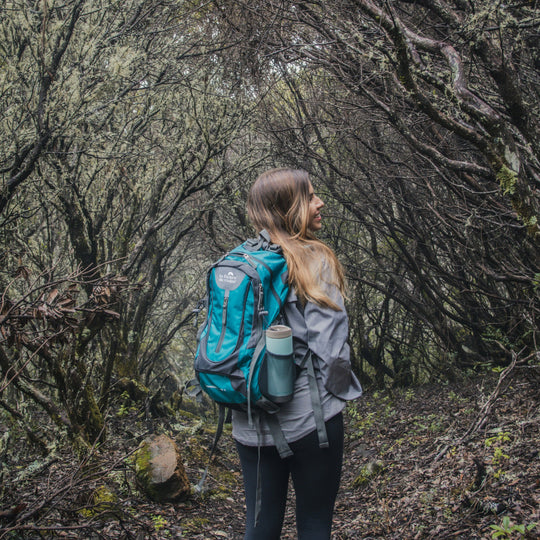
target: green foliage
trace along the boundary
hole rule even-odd
[[[210,519],[201,517],[196,517],[191,519],[187,519],[183,521],[183,530],[187,533],[195,532],[199,532],[200,530],[204,529],[210,525]]]
[[[516,188],[517,175],[514,171],[510,170],[507,166],[503,165],[497,174],[497,179],[501,187],[503,194],[507,195],[514,195]]]
[[[532,531],[536,527],[537,523],[531,523],[527,525],[523,524],[515,524],[511,522],[509,516],[504,516],[500,525],[490,525],[490,527],[493,531],[491,535],[492,539],[498,539],[505,540],[525,538],[526,533]]]
[[[126,403],[122,403],[119,408],[116,414],[119,417],[125,416],[129,414],[129,408]]]
[[[415,397],[415,393],[414,389],[410,388],[406,390],[405,393],[404,397],[406,401],[412,401]]]
[[[116,411],[116,416],[120,418],[139,411],[137,404],[132,401],[129,391],[125,390],[120,396],[121,402],[119,406],[117,413]],[[148,392],[147,388],[145,392]]]
[[[376,413],[372,412],[368,412],[367,414],[363,414],[355,407],[349,404],[347,408],[349,416],[350,416],[352,425],[353,425],[357,436],[362,437],[367,430],[377,421]]]
[[[490,437],[485,440],[485,443],[486,447],[490,447],[494,445],[496,443],[503,443],[510,442],[511,440],[510,434],[508,432],[500,431],[502,432],[498,432],[495,436]]]
[[[90,518],[99,515],[103,516],[104,513],[113,512],[118,501],[118,497],[109,487],[102,485],[95,489],[91,497],[91,506],[87,508],[83,508],[80,512],[84,517]]]
[[[468,402],[468,400],[464,397],[459,395],[455,392],[452,390],[450,390],[447,395],[450,401],[459,405],[463,405],[463,404]]]
[[[492,325],[487,325],[483,332],[482,337],[488,342],[500,343],[501,345],[510,350],[514,348],[514,344],[513,344],[511,339],[505,332],[502,328],[496,327]]]
[[[167,520],[162,516],[160,515],[155,515],[151,516],[155,531],[160,532],[161,530],[163,534],[167,532],[162,530],[168,525],[168,524]]]
[[[381,394],[379,392],[375,392],[376,399],[379,399],[380,407],[375,411],[366,412],[356,403],[352,402],[347,404],[347,410],[348,414],[351,419],[351,425],[356,432],[354,436],[362,437],[367,431],[375,425],[384,425],[386,421],[395,415],[395,409],[392,404],[390,396]]]
[[[445,426],[442,419],[440,414],[436,413],[431,413],[433,414],[424,415],[414,422],[413,426],[419,426],[422,430],[426,430],[434,434],[440,433],[445,430]]]
[[[506,461],[510,459],[510,455],[507,452],[504,447],[512,441],[510,433],[501,431],[495,435],[486,439],[484,443],[487,448],[491,448],[492,451],[491,464],[493,471],[494,478],[498,480],[505,476],[505,471],[504,466]]]

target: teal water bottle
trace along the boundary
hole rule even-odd
[[[275,325],[268,328],[266,332],[266,358],[267,380],[267,389],[268,397],[276,403],[284,403],[292,399],[294,390],[295,368],[293,346],[292,331],[290,327],[283,325]]]

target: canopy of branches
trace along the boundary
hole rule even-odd
[[[247,188],[261,170],[278,164],[307,168],[326,205],[324,239],[335,248],[348,273],[353,366],[365,382],[408,384],[432,378],[446,379],[463,370],[535,358],[538,328],[540,272],[539,247],[539,17],[536,3],[446,0],[304,2],[221,0],[206,2],[167,0],[8,0],[0,8],[0,357],[2,405],[23,395],[41,408],[79,444],[106,435],[105,409],[118,380],[126,376],[156,392],[178,389],[191,364],[195,333],[186,324],[204,285],[204,266],[218,254],[250,234],[244,209]]]

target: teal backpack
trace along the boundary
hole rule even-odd
[[[252,408],[272,413],[279,409],[279,405],[273,403],[265,392],[265,331],[280,315],[289,290],[287,264],[280,247],[271,243],[268,233],[262,230],[258,239],[248,240],[228,253],[211,266],[207,274],[206,319],[199,331],[194,366],[197,379],[201,388],[213,400],[225,407],[247,411],[251,418]]]
[[[194,365],[196,379],[187,384],[197,387],[195,395],[202,390],[213,400],[219,404],[219,420],[209,459],[210,464],[223,429],[226,408],[247,411],[249,421],[253,423],[253,416],[263,415],[267,422],[279,455],[283,458],[293,455],[275,415],[281,405],[271,400],[266,390],[266,354],[265,331],[277,321],[283,322],[283,307],[289,291],[287,265],[280,246],[272,244],[267,231],[263,230],[257,239],[248,240],[228,253],[211,266],[207,274],[207,293],[202,309],[207,308],[206,319],[199,330]],[[312,358],[309,350],[298,369],[307,368],[310,391],[320,447],[329,447]],[[258,487],[255,517],[256,523],[261,508],[260,492]],[[208,470],[208,465],[196,489],[202,491]]]

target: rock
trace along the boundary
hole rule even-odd
[[[111,491],[106,485],[99,485],[93,492],[90,497],[90,499],[80,511],[80,514],[87,518],[98,516],[102,519],[108,517],[113,517],[118,514],[118,499],[115,493]]]
[[[359,473],[353,482],[353,487],[358,488],[370,482],[370,480],[377,476],[381,474],[385,471],[384,462],[376,460],[378,461],[372,461],[367,464],[361,468]]]
[[[119,393],[127,392],[129,396],[132,401],[143,401],[147,397],[149,393],[149,389],[139,382],[133,379],[126,377],[122,377],[116,382],[116,387]]]
[[[179,449],[174,441],[164,434],[152,436],[144,440],[135,454],[135,464],[137,481],[145,493],[153,500],[157,502],[172,502],[184,499],[189,496],[191,488],[182,461]]]

